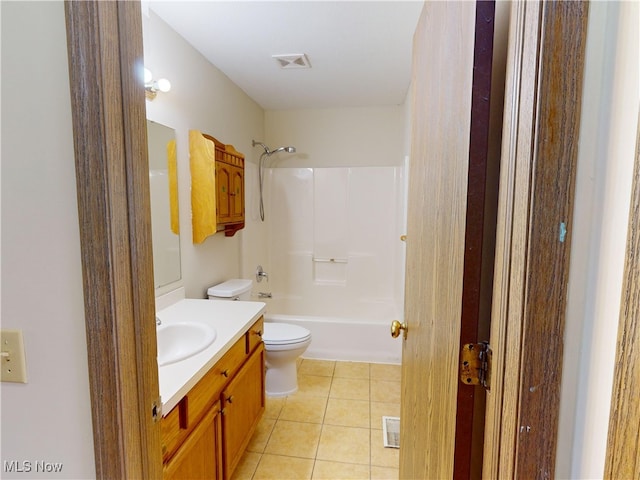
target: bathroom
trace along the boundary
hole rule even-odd
[[[400,105],[384,106],[264,110],[191,46],[157,15],[152,6],[143,16],[145,65],[157,77],[171,80],[172,90],[146,102],[148,119],[174,130],[177,147],[181,280],[163,283],[157,291],[162,294],[182,286],[186,298],[206,298],[208,287],[232,278],[254,279],[253,299],[267,302],[267,321],[271,314],[294,315],[311,323],[314,339],[306,355],[310,357],[389,363],[400,363],[401,342],[393,340],[388,333],[391,320],[402,318],[404,270],[404,223],[406,168],[409,146],[409,106],[404,97]],[[188,132],[193,128],[212,135],[245,155],[245,228],[231,238],[218,233],[195,245],[192,241]],[[277,153],[264,162],[265,222],[259,220],[258,161],[263,148],[251,145],[253,139],[271,146],[294,145],[297,153]],[[256,277],[257,265],[261,265],[269,277]],[[215,114],[200,105],[216,105]],[[272,294],[272,298],[258,298],[259,292]]]
[[[402,320],[404,260],[406,165],[409,148],[409,102],[404,101],[410,87],[406,84],[398,105],[384,106],[263,110],[215,67],[209,63],[158,16],[153,6],[143,16],[145,66],[158,78],[169,78],[172,89],[146,101],[147,118],[174,131],[177,150],[181,279],[177,282],[160,281],[157,303],[158,310],[180,297],[206,299],[209,287],[229,279],[241,278],[254,280],[251,299],[267,303],[266,320],[306,327],[311,333],[311,342],[302,357],[319,362],[300,364],[302,394],[310,379],[326,382],[324,374],[337,360],[336,375],[345,375],[344,362],[355,362],[366,370],[367,379],[349,378],[352,392],[339,394],[346,398],[322,400],[312,395],[305,397],[305,405],[326,402],[327,420],[338,408],[355,405],[364,412],[350,411],[359,423],[334,420],[322,430],[325,436],[298,441],[298,445],[318,444],[318,457],[314,459],[316,475],[342,458],[341,468],[380,470],[385,479],[398,467],[398,450],[382,448],[382,415],[399,415],[399,368],[383,379],[369,379],[368,365],[400,365],[402,342],[388,334],[392,320]],[[198,243],[192,242],[189,131],[195,129],[213,136],[245,154],[245,227],[232,237],[217,233]],[[257,468],[266,469],[270,458],[282,468],[286,462],[310,462],[315,452],[282,453],[277,441],[290,425],[299,430],[319,428],[309,413],[304,422],[272,425],[270,445],[250,444],[248,458],[270,452]],[[349,459],[334,453],[325,431],[333,429],[356,436],[363,458],[353,453]],[[296,153],[278,152],[264,161],[264,223],[259,214],[258,162],[265,149],[251,140],[262,142],[269,148],[293,145]],[[369,402],[355,386],[366,381],[386,393],[372,392],[372,408],[389,408],[369,419]],[[284,419],[300,419],[294,411],[297,399],[290,397],[282,413]],[[272,370],[267,369],[266,390],[272,396],[270,382]],[[264,334],[269,368],[268,322]],[[199,105],[216,105],[215,114]],[[257,266],[262,266],[266,276],[256,276]],[[155,213],[152,179],[152,227]],[[267,418],[274,403],[267,399]],[[323,375],[305,375],[321,368]],[[159,273],[165,265],[154,265],[154,270]],[[366,435],[366,446],[361,443],[360,435]],[[368,451],[375,452],[371,466]],[[241,461],[238,471],[249,468]],[[335,378],[335,389],[344,378]]]

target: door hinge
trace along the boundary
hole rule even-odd
[[[162,407],[161,398],[159,397],[152,403],[152,407],[151,412],[153,422],[155,423],[159,422],[162,416]]]
[[[482,385],[486,390],[490,390],[492,352],[488,342],[473,344],[465,344],[461,350],[460,363],[460,380],[467,385]]]

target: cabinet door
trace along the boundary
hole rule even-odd
[[[240,222],[244,220],[244,173],[243,169],[234,166],[231,171],[232,176],[231,180],[230,201],[230,217],[233,222]]]
[[[264,377],[264,345],[260,344],[222,394],[223,407],[222,412],[222,422],[224,473],[226,479],[230,478],[250,439],[264,410],[265,400]]]
[[[173,458],[165,464],[163,476],[164,480],[184,480],[189,479],[198,480],[210,479],[221,480],[220,436],[219,403],[216,403],[205,416],[178,450]]]
[[[230,193],[233,188],[233,175],[232,168],[230,165],[220,162],[216,162],[216,170],[217,212],[217,223],[219,224],[228,223],[231,219],[231,212],[232,206]]]

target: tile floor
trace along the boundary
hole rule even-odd
[[[298,366],[299,392],[284,398],[267,398],[266,411],[232,479],[277,479],[281,480],[398,479],[399,449],[383,448],[382,416],[400,416],[400,366],[376,364],[303,359]]]

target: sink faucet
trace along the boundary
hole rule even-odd
[[[160,318],[157,315],[156,318],[156,323],[157,327],[158,325],[162,325],[160,324],[162,323]]]
[[[268,292],[258,292],[258,297],[261,298],[272,298],[272,293]]]

